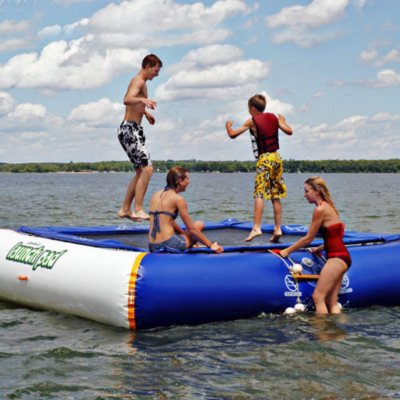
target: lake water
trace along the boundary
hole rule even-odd
[[[257,319],[170,328],[136,333],[103,325],[79,318],[46,311],[35,311],[0,302],[0,399],[281,399],[367,399],[400,398],[400,307],[387,308],[379,307],[347,311],[342,316],[323,319],[314,317],[311,313],[293,316],[269,315]],[[131,175],[126,173],[60,174],[0,174],[0,227],[9,228],[25,225],[111,225],[128,223],[115,218]],[[337,207],[349,230],[389,233],[400,233],[400,174],[323,174],[329,185]],[[185,194],[192,217],[217,221],[228,218],[251,221],[253,206],[252,196],[253,174],[191,174],[191,185]],[[283,223],[309,224],[313,207],[303,199],[303,183],[309,174],[285,174],[289,196],[284,201]],[[154,174],[148,193],[164,186],[165,174]],[[266,203],[263,222],[272,223],[271,204]]]

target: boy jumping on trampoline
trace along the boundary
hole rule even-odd
[[[270,239],[271,242],[279,242],[282,235],[281,225],[282,207],[280,199],[286,197],[286,186],[282,177],[283,169],[283,163],[278,151],[279,147],[278,133],[280,128],[286,135],[292,135],[293,131],[291,127],[286,123],[284,116],[278,114],[278,118],[274,113],[264,112],[267,102],[265,96],[258,94],[248,99],[248,110],[252,118],[248,119],[242,126],[236,129],[232,128],[233,123],[230,119],[226,123],[226,129],[230,138],[234,139],[249,129],[256,140],[258,155],[256,166],[255,188],[253,196],[254,200],[254,222],[252,230],[245,240],[247,242],[251,241],[256,237],[262,235],[261,226],[262,218],[264,207],[264,200],[271,200],[274,213],[274,229],[273,234]]]
[[[125,112],[124,119],[118,130],[118,139],[133,165],[135,169],[135,174],[130,181],[121,207],[117,214],[121,218],[128,218],[132,220],[145,220],[149,219],[149,215],[143,210],[143,202],[150,179],[153,173],[153,167],[150,159],[150,155],[145,144],[146,140],[141,123],[144,115],[152,126],[155,122],[155,118],[147,109],[155,109],[157,105],[156,101],[148,98],[147,81],[157,77],[162,66],[161,60],[155,54],[149,54],[142,60],[142,67],[138,74],[131,80],[124,98]],[[135,201],[134,211],[131,210],[132,204],[134,197]]]

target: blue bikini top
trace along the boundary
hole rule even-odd
[[[155,210],[157,211],[150,211],[149,214],[154,216],[153,225],[153,227],[151,232],[151,236],[154,240],[156,236],[156,234],[161,232],[159,217],[160,214],[169,216],[173,219],[175,220],[176,219],[178,215],[178,211],[174,212],[176,213],[171,213],[167,211],[162,211]],[[160,198],[164,192],[170,189],[171,188],[167,186],[161,194]]]

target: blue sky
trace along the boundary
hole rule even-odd
[[[123,97],[130,79],[138,72],[142,58],[149,53],[158,54],[164,64],[159,77],[148,83],[149,97],[158,101],[158,107],[153,113],[157,122],[153,127],[143,122],[152,159],[252,160],[249,134],[232,141],[226,136],[225,121],[232,118],[236,127],[247,119],[247,101],[253,94],[264,93],[268,99],[268,111],[283,114],[294,129],[293,137],[281,136],[281,155],[287,159],[384,159],[400,157],[400,11],[398,0],[198,0],[133,0],[127,1],[83,0],[0,0],[0,162],[50,162],[128,160],[117,139],[117,128],[124,115]]]

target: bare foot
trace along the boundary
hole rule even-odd
[[[133,216],[130,210],[129,211],[125,211],[121,209],[118,212],[118,217],[121,218],[125,218],[129,219],[133,221],[137,221],[138,219],[133,217]]]
[[[142,209],[138,211],[132,213],[132,218],[136,220],[149,220],[149,215]]]
[[[248,242],[252,241],[255,237],[262,235],[262,231],[260,230],[258,230],[252,229],[249,235],[245,240],[244,238],[244,242]]]
[[[281,236],[282,236],[282,232],[278,233],[274,232],[269,241],[273,243],[279,243]]]
[[[342,306],[337,303],[331,308],[331,311],[330,309],[331,314],[341,314],[342,308]]]

